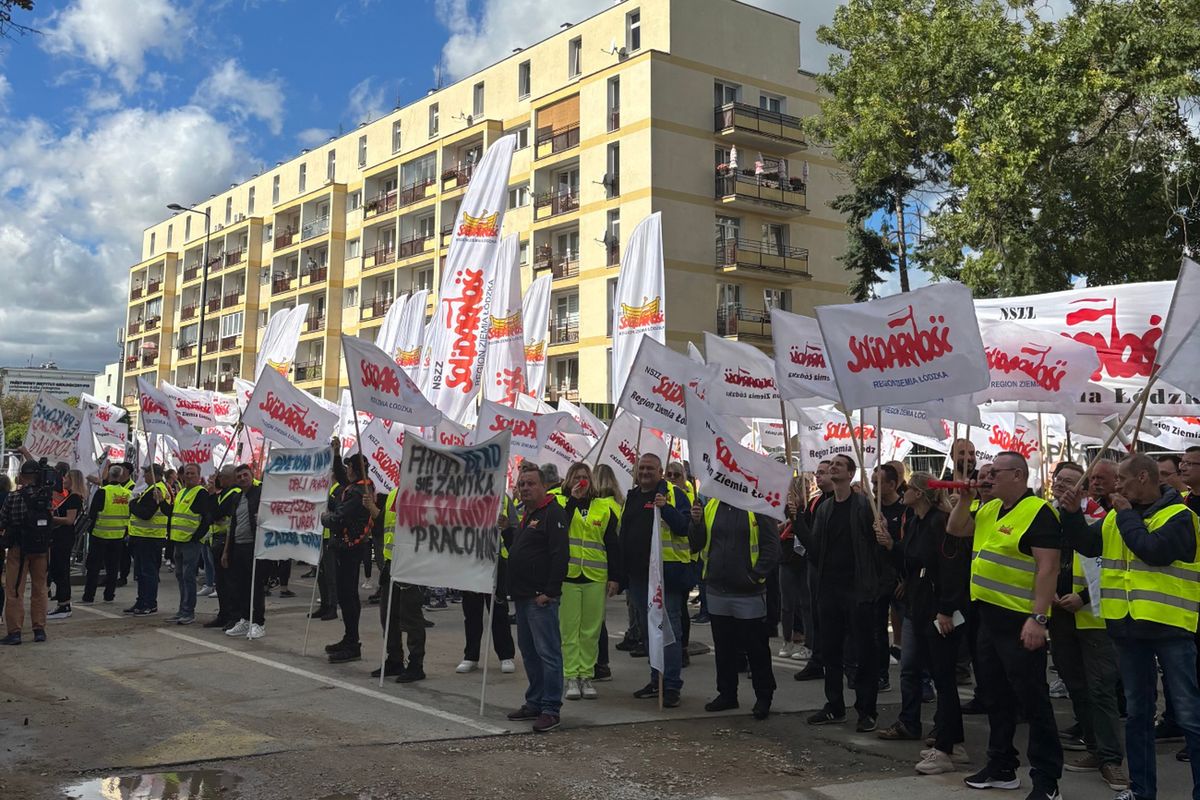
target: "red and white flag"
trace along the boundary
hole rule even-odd
[[[519,238],[515,233],[503,239],[497,251],[489,321],[487,327],[487,348],[484,371],[483,398],[514,407],[518,396],[527,391],[527,373],[525,360]]]
[[[589,436],[594,440],[602,437],[608,426],[600,420],[585,407],[575,405],[565,398],[561,396],[557,403],[557,410],[569,413],[579,425],[584,435]]]
[[[651,337],[642,337],[637,355],[634,359],[617,406],[638,416],[648,425],[670,435],[682,437],[687,435],[684,389],[689,386],[697,390],[715,380],[716,367],[699,364],[661,344]]]
[[[210,392],[211,399],[212,415],[216,425],[236,425],[239,419],[239,408],[235,397],[215,392]]]
[[[179,419],[170,400],[166,394],[158,390],[144,378],[139,376],[136,381],[139,394],[140,412],[140,424],[146,433],[175,436],[188,425]]]
[[[448,419],[444,419],[433,428],[423,428],[421,434],[422,438],[444,447],[464,447],[471,443],[473,436],[472,429],[458,424]]]
[[[475,443],[482,443],[506,429],[512,433],[509,455],[536,459],[550,434],[555,431],[565,431],[579,434],[579,428],[570,415],[562,412],[540,414],[504,406],[484,399],[481,406],[475,432]]]
[[[775,309],[771,310],[772,337],[775,355],[775,370],[777,385],[783,398],[789,400],[803,400],[816,397],[840,402],[832,371],[829,366],[824,343],[818,321],[814,318]]]
[[[216,424],[212,406],[212,394],[204,390],[177,387],[166,381],[160,381],[160,389],[170,402],[178,418],[191,426],[204,427]]]
[[[434,406],[455,421],[461,421],[481,385],[489,322],[490,296],[500,232],[507,203],[508,180],[516,136],[508,135],[500,138],[487,149],[470,183],[455,222],[435,311],[428,395]]]
[[[294,308],[277,311],[269,319],[257,356],[255,371],[255,381],[259,380],[265,368],[270,368],[286,378],[291,368],[299,341],[300,331],[308,310],[308,304],[300,304]]]
[[[547,370],[546,354],[548,340],[550,303],[552,280],[552,275],[546,274],[535,279],[526,293],[523,303],[523,334],[527,392],[532,396],[540,397],[544,394]]]
[[[633,231],[623,255],[619,273],[613,310],[611,380],[612,398],[620,398],[624,394],[626,378],[632,369],[644,338],[665,345],[665,291],[661,217],[661,212],[656,212],[646,217]]]
[[[585,461],[589,452],[595,443],[595,439],[583,434],[575,434],[555,429],[546,438],[542,448],[536,459],[539,464],[552,463],[559,468],[561,475],[574,463]]]
[[[429,294],[429,290],[420,290],[410,296],[404,306],[400,324],[400,335],[395,349],[392,353],[395,361],[413,380],[419,383],[419,379],[423,341],[426,328],[426,312]]]
[[[815,310],[841,400],[845,408],[856,409],[893,404],[907,405],[955,395],[971,394],[987,388],[990,382],[984,349],[969,288],[950,281],[864,303],[821,306]]]
[[[627,492],[633,487],[637,460],[640,454],[654,454],[666,465],[667,461],[667,443],[665,438],[652,434],[648,426],[644,425],[635,414],[618,409],[607,433],[586,457],[586,461],[595,465],[606,464],[611,468],[622,491]]]
[[[361,451],[367,458],[370,477],[378,491],[389,492],[398,485],[403,453],[403,445],[406,433],[405,425],[377,418],[362,428],[362,444]]]
[[[707,387],[705,400],[716,414],[743,417],[779,417],[781,406],[776,381],[775,362],[754,346],[722,338],[706,331],[704,335],[707,365],[717,368],[717,376]]]
[[[1200,395],[1200,338],[1197,334],[1197,327],[1200,322],[1200,265],[1185,256],[1182,262],[1159,347],[1157,360],[1160,366],[1160,378],[1174,386],[1195,395]]]
[[[202,473],[206,475],[219,466],[230,445],[219,435],[207,433],[199,433],[193,436],[185,436],[179,441],[178,457],[184,465],[195,464],[201,467]]]
[[[665,607],[664,571],[662,553],[662,524],[659,509],[655,507],[653,513],[653,523],[649,559],[647,605],[647,637],[646,648],[651,668],[659,670],[660,674],[665,672],[665,647],[675,643],[673,629],[669,622]]]
[[[363,340],[343,334],[342,345],[351,396],[357,409],[385,419],[416,426],[436,425],[443,416],[421,393],[415,382],[382,350]]]
[[[394,356],[401,339],[403,315],[408,298],[407,292],[394,300],[386,313],[382,324],[375,338],[375,346],[387,353]]]
[[[1021,401],[1023,410],[1040,411],[1057,411],[1071,408],[1088,385],[1099,363],[1095,349],[1073,339],[1009,321],[1005,322],[981,322],[980,327],[990,373],[990,386],[977,395],[977,399],[996,401]]]
[[[267,440],[284,447],[313,447],[327,444],[337,427],[338,415],[327,410],[310,395],[293,386],[278,372],[272,369],[263,371],[258,380],[243,419],[244,425],[258,429]]]

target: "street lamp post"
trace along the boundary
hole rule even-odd
[[[207,295],[209,268],[209,253],[211,216],[209,208],[202,212],[176,204],[171,204],[166,207],[172,211],[200,214],[205,218],[205,236],[202,259],[202,270],[201,299],[199,312],[195,379],[195,385],[197,389],[202,388],[201,377],[201,369],[204,349],[203,334],[207,304]]]

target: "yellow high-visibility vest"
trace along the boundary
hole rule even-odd
[[[706,578],[709,566],[709,552],[711,544],[713,524],[720,501],[714,498],[708,500],[704,510],[704,520],[706,532],[705,544],[701,554],[704,561],[702,573],[702,578]],[[759,527],[756,515],[747,511],[750,531],[748,544],[751,567],[757,566],[760,550],[759,539]],[[758,578],[758,583],[765,583],[765,578]]]
[[[104,504],[96,519],[91,534],[100,539],[118,540],[123,539],[126,534],[130,516],[130,501],[133,493],[123,485],[106,485],[99,488],[104,495]]]
[[[567,578],[585,577],[593,582],[605,582],[608,576],[607,557],[604,535],[612,515],[611,504],[604,499],[594,498],[589,504],[585,515],[576,510],[570,522],[569,533],[569,556]],[[559,501],[562,506],[566,507],[566,497],[559,496]]]
[[[1089,603],[1084,603],[1080,610],[1074,613],[1076,628],[1082,630],[1105,629],[1105,624],[1103,619],[1094,614]],[[1082,567],[1081,557],[1079,553],[1074,553],[1072,568],[1072,591],[1078,595],[1088,588],[1087,579]]]
[[[1033,607],[1036,563],[1032,556],[1024,554],[1019,548],[1021,540],[1043,507],[1054,508],[1040,497],[1030,496],[1023,499],[1000,520],[1001,499],[994,499],[981,506],[975,517],[975,542],[977,554],[972,563],[971,578],[971,599],[983,601],[1002,608],[1025,614],[1032,613]]]
[[[679,563],[692,563],[692,552],[687,534],[680,536],[675,534],[670,527],[664,523],[661,528],[661,534],[664,563],[674,562]],[[675,486],[668,482],[667,502],[678,510],[677,501],[677,490]]]
[[[218,520],[214,520],[211,524],[206,539],[211,541],[212,537],[222,535],[227,535],[235,521],[232,514]],[[228,498],[232,495],[241,493],[240,487],[233,487],[222,492],[218,498],[218,506],[223,505]]]
[[[329,493],[329,498],[332,499],[337,491],[340,487],[340,483],[335,481],[331,487]],[[323,530],[323,539],[328,540],[331,533],[329,528],[325,527]]]
[[[193,510],[194,503],[204,489],[200,485],[179,492],[175,498],[171,517],[169,521],[170,539],[174,542],[188,542],[198,529],[201,521],[200,515]]]
[[[1113,510],[1105,517],[1102,527],[1103,544],[1101,558],[1101,615],[1106,620],[1130,617],[1135,620],[1155,622],[1195,633],[1200,615],[1200,561],[1176,562],[1166,566],[1150,566],[1142,561],[1127,547],[1116,523],[1117,512]],[[1151,534],[1181,513],[1189,515],[1200,554],[1200,520],[1185,504],[1174,504],[1161,509],[1144,522]]]
[[[129,535],[133,537],[159,539],[167,539],[169,517],[158,508],[150,520],[143,520],[132,514],[129,520]],[[141,500],[157,488],[164,499],[169,498],[169,491],[163,482],[159,482],[147,487],[137,499]]]

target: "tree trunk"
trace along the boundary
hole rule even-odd
[[[909,277],[907,270],[907,259],[904,206],[904,195],[898,180],[895,195],[895,208],[897,223],[897,245],[898,261],[897,265],[901,292],[905,293],[910,291]]]

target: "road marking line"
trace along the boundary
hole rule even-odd
[[[154,632],[212,650],[223,653],[358,694],[405,708],[492,735],[508,734],[508,730],[419,703],[329,677],[267,658],[203,640],[177,631],[155,628]],[[83,610],[111,619],[122,619],[123,616],[80,605]]]

